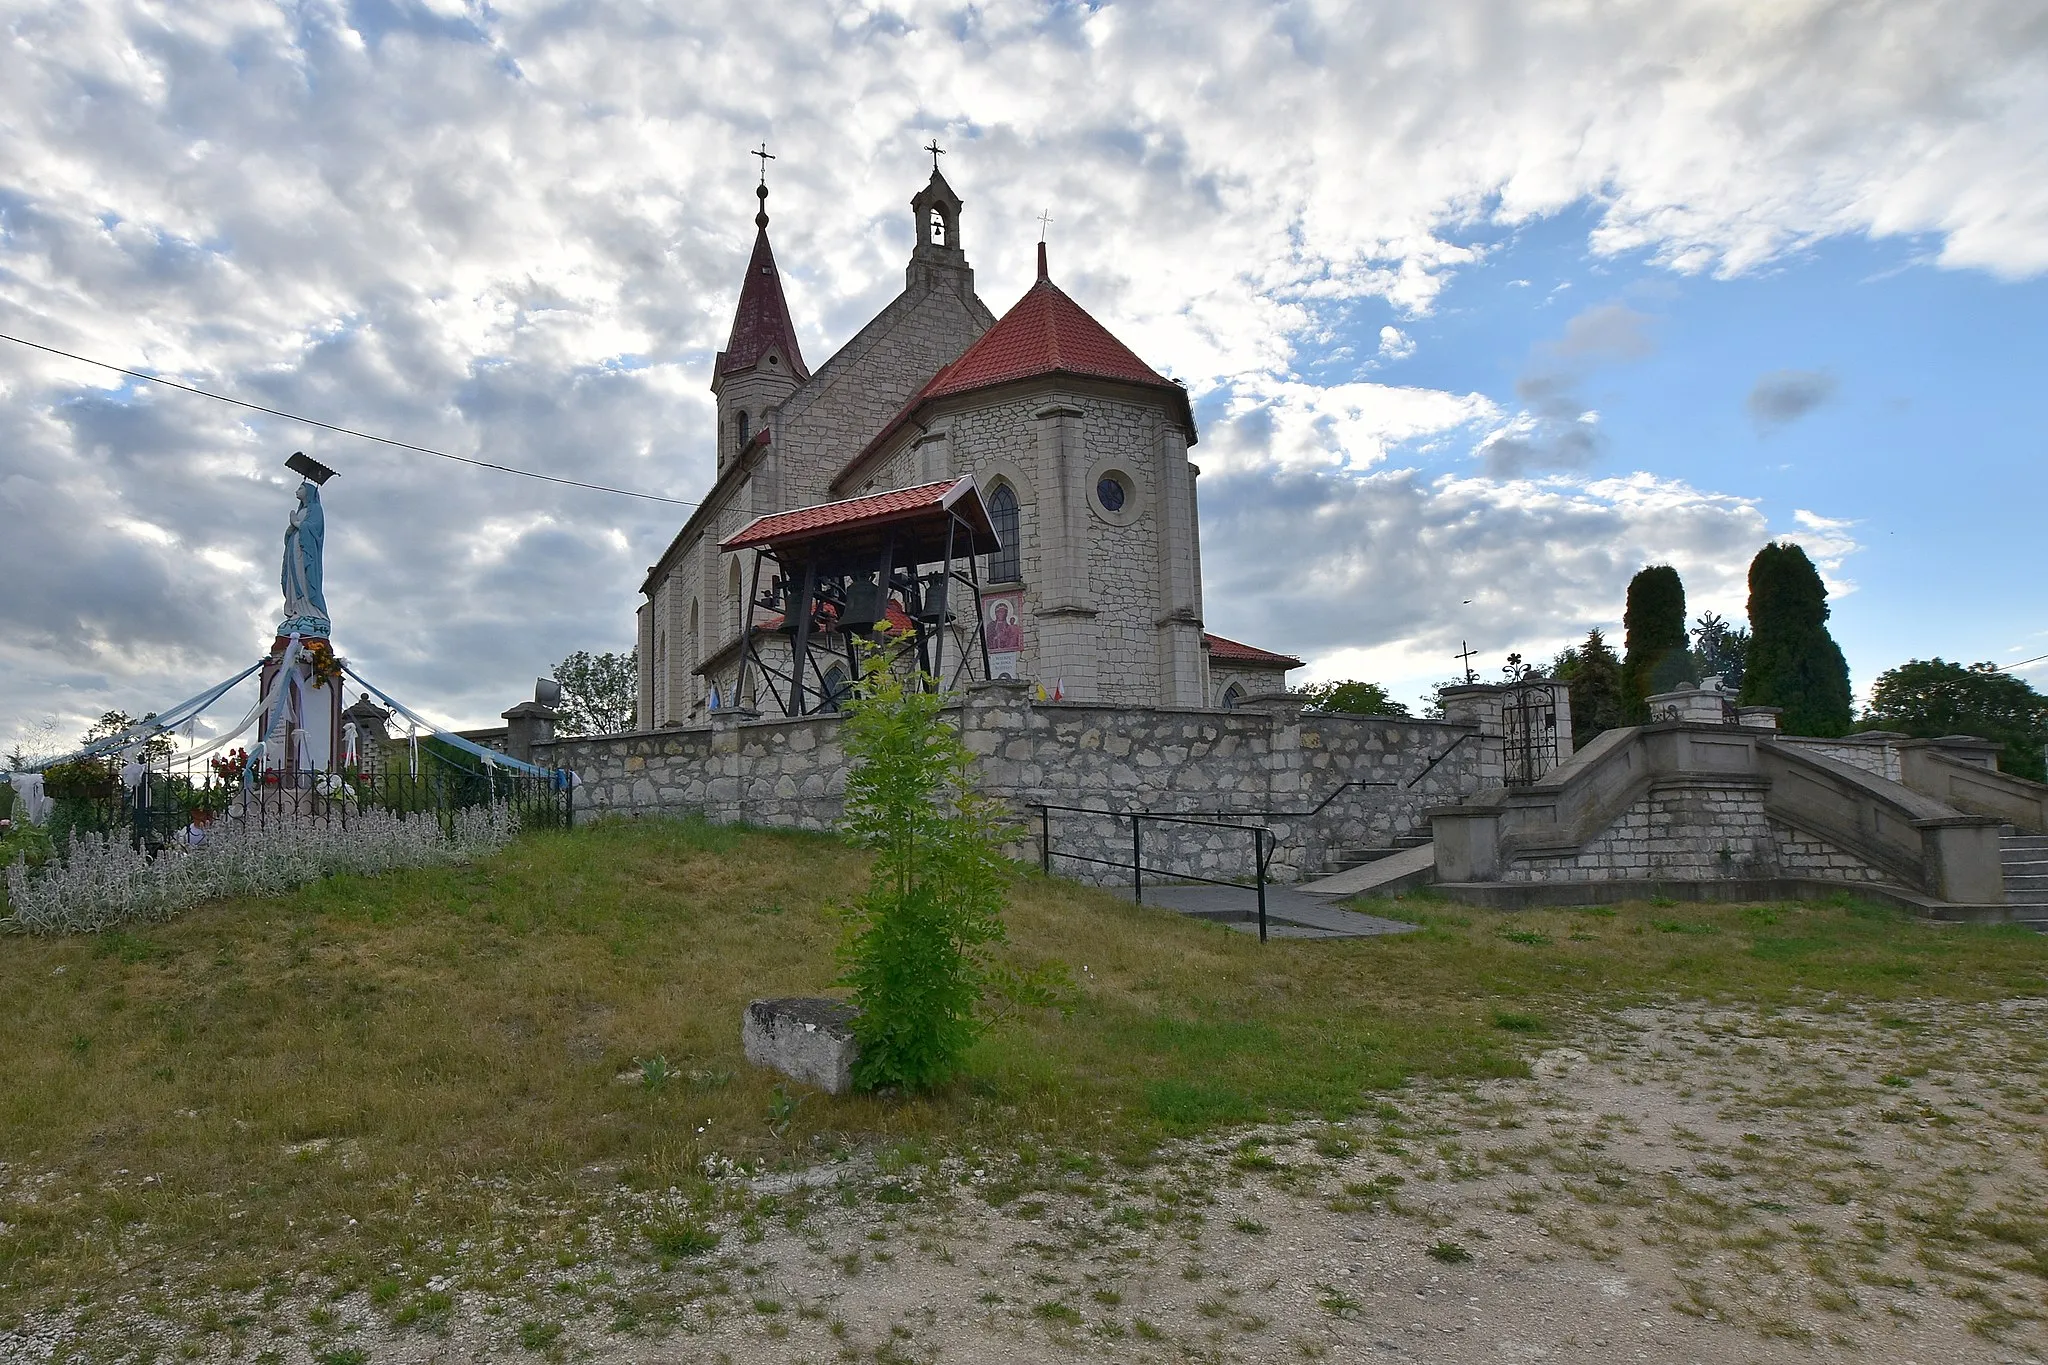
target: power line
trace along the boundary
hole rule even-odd
[[[697,502],[580,481],[466,457],[337,425],[215,393],[152,375],[0,332],[0,339],[209,399],[348,436],[491,470],[578,488],[687,507],[702,506]]]
[[[2010,672],[2016,669],[2024,667],[2030,664],[2048,660],[2048,654],[2043,655],[2009,664],[1997,665],[1996,671]]]

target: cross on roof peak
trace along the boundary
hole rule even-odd
[[[922,149],[932,153],[934,174],[938,174],[939,168],[938,158],[947,152],[939,144],[935,138]]]
[[[761,184],[765,187],[765,176],[766,162],[773,159],[777,159],[775,155],[767,152],[764,140],[759,149],[748,153],[760,159]]]
[[[1048,209],[1042,212],[1038,219],[1041,226],[1041,242],[1046,241],[1047,228],[1052,219]]]

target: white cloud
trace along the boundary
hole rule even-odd
[[[1625,9],[1396,2],[1367,8],[1139,3],[1068,9],[1004,0],[965,10],[933,2],[713,7],[213,4],[104,3],[16,5],[0,53],[0,311],[35,338],[438,448],[688,497],[711,477],[705,368],[725,325],[752,224],[750,145],[772,142],[776,241],[809,357],[819,362],[898,288],[923,140],[941,137],[985,298],[1001,309],[1028,284],[1039,211],[1052,208],[1054,274],[1136,348],[1228,414],[1201,456],[1220,482],[1276,465],[1279,489],[1334,488],[1334,506],[1413,532],[1391,568],[1346,573],[1462,582],[1490,562],[1504,583],[1527,544],[1501,528],[1621,539],[1564,553],[1549,573],[1559,626],[1653,527],[1745,544],[1758,513],[1740,500],[1522,478],[1440,482],[1385,468],[1390,454],[1517,428],[1488,397],[1298,378],[1316,307],[1370,297],[1420,316],[1477,250],[1453,239],[1477,221],[1519,222],[1591,201],[1598,251],[1649,249],[1676,269],[1739,273],[1830,234],[1933,234],[1941,262],[2016,277],[2048,269],[2048,63],[2038,5],[1943,6],[1697,3]],[[574,648],[625,645],[639,576],[681,513],[464,470],[133,386],[50,356],[10,352],[0,372],[0,716],[138,709],[221,674],[267,641],[275,543],[290,496],[277,464],[294,447],[333,457],[330,587],[346,649],[375,677],[461,721],[494,717],[526,677]],[[1246,522],[1225,516],[1204,539],[1225,583]]]
[[[1393,360],[1405,359],[1413,355],[1417,345],[1411,337],[1392,325],[1385,325],[1380,328],[1378,354],[1382,359]]]

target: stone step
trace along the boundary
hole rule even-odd
[[[1376,847],[1338,848],[1330,849],[1326,857],[1330,861],[1342,861],[1354,866],[1373,861],[1392,855],[1400,850],[1395,847]]]
[[[2002,851],[2024,851],[2036,853],[2048,853],[2048,836],[2037,836],[2031,835],[2023,836],[2007,835],[2000,839]]]

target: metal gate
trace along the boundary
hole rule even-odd
[[[1528,787],[1558,764],[1557,731],[1557,709],[1549,681],[1532,676],[1523,676],[1509,683],[1503,696],[1504,782],[1509,787]]]

